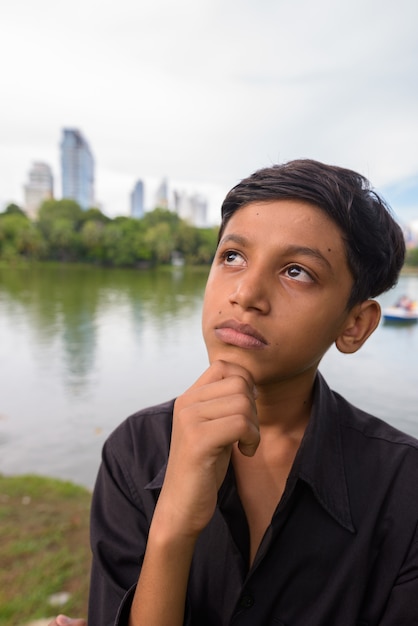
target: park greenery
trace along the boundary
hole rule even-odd
[[[0,260],[7,263],[21,260],[38,261],[83,262],[112,267],[148,267],[172,262],[173,258],[181,259],[188,264],[210,264],[216,248],[217,228],[196,228],[169,210],[157,208],[138,219],[122,216],[111,219],[95,207],[85,211],[72,199],[46,200],[41,206],[36,220],[31,220],[19,206],[11,203],[0,216]]]
[[[77,203],[70,199],[46,200],[41,206],[36,220],[31,220],[19,206],[11,203],[0,216],[0,261],[8,263],[20,260],[35,261],[83,262],[112,267],[147,267],[172,263],[173,259],[182,259],[185,263],[197,265],[211,263],[217,243],[217,228],[197,228],[180,218],[177,214],[165,209],[157,208],[138,219],[122,216],[111,219],[94,207],[84,212]],[[405,266],[418,268],[418,247],[408,249]]]
[[[412,267],[417,268],[418,266],[418,247],[414,247],[416,248],[410,248],[407,252],[406,261],[406,265]]]
[[[19,626],[33,620],[50,617],[62,612],[72,615],[86,616],[90,566],[89,527],[89,515],[91,495],[86,489],[68,482],[33,475],[5,476],[0,474],[0,626]]]

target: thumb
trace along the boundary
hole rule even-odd
[[[245,456],[252,457],[255,453],[259,445],[260,441],[260,432],[258,426],[255,424],[251,424],[251,429],[245,439],[240,439],[238,443],[238,447],[241,453]]]

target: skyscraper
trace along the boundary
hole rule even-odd
[[[155,207],[158,208],[169,209],[169,199],[168,182],[167,178],[163,178],[157,190],[155,198]]]
[[[144,185],[142,180],[138,180],[131,194],[131,217],[135,218],[139,218],[143,217],[144,213]]]
[[[50,166],[42,162],[34,162],[29,172],[29,179],[28,183],[24,185],[25,209],[29,217],[33,219],[37,217],[38,210],[43,201],[53,198],[53,176]]]
[[[93,206],[95,202],[94,191],[94,160],[89,145],[79,130],[75,129],[63,129],[63,133],[61,145],[62,197],[74,199],[84,211]]]
[[[182,219],[197,227],[207,227],[207,201],[205,197],[197,193],[190,194],[184,191],[180,191],[174,190],[174,209],[178,216]]]

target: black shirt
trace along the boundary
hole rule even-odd
[[[327,386],[318,373],[311,417],[282,496],[253,563],[249,570],[249,534],[245,515],[239,499],[232,465],[219,492],[218,506],[212,520],[199,537],[190,574],[185,621],[186,626],[410,626],[418,624],[418,441],[354,407]],[[91,531],[93,561],[90,596],[89,626],[125,625],[145,550],[148,530],[164,476],[169,447],[173,406],[173,401],[135,413],[120,425],[106,441],[93,497]]]

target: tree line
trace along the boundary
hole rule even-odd
[[[181,258],[188,264],[209,264],[212,260],[217,244],[217,228],[198,228],[191,225],[174,213],[165,209],[157,208],[138,219],[122,216],[111,219],[95,207],[85,211],[72,199],[46,200],[40,208],[36,220],[32,221],[18,205],[10,204],[0,216],[0,260],[10,262],[20,259],[33,260],[49,260],[71,262],[84,262],[116,267],[137,267],[171,263],[174,257]],[[406,265],[418,268],[418,247],[407,251]]]
[[[137,267],[171,263],[174,257],[183,259],[186,264],[209,264],[212,260],[216,247],[217,239],[217,228],[198,228],[191,225],[176,214],[165,209],[157,208],[138,219],[122,216],[111,219],[95,207],[85,211],[75,201],[68,199],[45,201],[41,206],[36,220],[31,220],[17,204],[10,204],[0,216],[0,260],[10,262],[20,259],[33,260],[49,260],[67,262],[83,262],[114,267]]]

